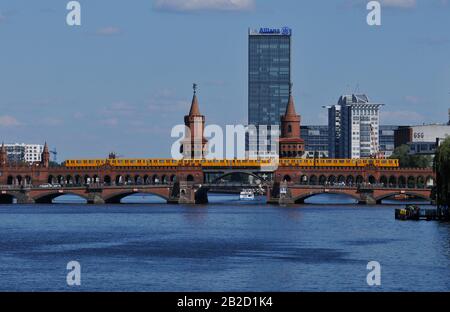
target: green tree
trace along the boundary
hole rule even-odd
[[[437,190],[436,188],[437,202],[438,205],[450,205],[450,138],[447,138],[440,146],[437,150],[434,162],[434,167],[436,174]]]
[[[400,167],[405,168],[427,168],[432,167],[432,157],[425,155],[409,155],[410,149],[408,145],[401,145],[395,149],[390,159],[398,159]]]

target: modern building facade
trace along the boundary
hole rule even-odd
[[[450,125],[440,124],[428,124],[430,125],[409,126],[399,127],[395,132],[395,148],[405,144],[409,145],[411,154],[434,155],[436,151],[436,149],[440,142],[450,136]]]
[[[393,153],[395,149],[395,131],[399,129],[399,126],[391,125],[380,125],[379,130],[379,150],[383,157],[389,158]]]
[[[379,109],[383,104],[371,102],[366,94],[353,94],[351,95],[344,95],[340,97],[337,105],[327,106],[329,116],[330,152],[330,157],[337,158],[366,158],[379,156],[380,152],[379,131]]]
[[[28,162],[26,163],[41,162],[41,157],[44,147],[43,145],[35,144],[16,143],[14,144],[5,144],[8,161],[13,162]]]
[[[285,113],[289,97],[289,91],[291,79],[291,39],[292,31],[287,26],[280,29],[274,28],[249,29],[248,47],[248,125],[258,126],[268,126],[268,132],[271,133],[271,126],[280,126],[280,117]],[[268,145],[266,150],[270,152],[271,147]]]
[[[301,126],[301,136],[304,141],[305,145],[305,151],[304,156],[307,158],[329,158],[329,127],[326,125],[307,125],[305,126]]]

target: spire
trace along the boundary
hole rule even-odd
[[[5,147],[4,142],[2,142],[1,149],[2,154],[4,152],[6,152],[6,148]]]
[[[285,114],[285,116],[297,116],[295,109],[294,100],[293,101],[292,90],[293,85],[294,84],[290,83],[289,90],[289,99]]]
[[[198,100],[196,94],[197,89],[197,85],[195,82],[193,85],[193,97],[189,114],[189,116],[200,116],[201,114],[200,115]]]
[[[43,151],[44,153],[48,153],[49,151],[48,152],[48,147],[47,142],[45,142]]]

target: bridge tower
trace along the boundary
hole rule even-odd
[[[41,164],[43,167],[47,168],[49,167],[50,155],[47,143],[46,141],[45,143],[41,159]]]
[[[184,117],[185,126],[188,128],[185,139],[182,142],[181,153],[183,154],[183,158],[190,159],[202,159],[206,155],[207,149],[207,140],[208,139],[204,138],[205,116],[200,113],[198,101],[197,96],[197,86],[194,82],[193,87],[193,96],[190,110],[189,114]]]
[[[292,82],[289,91],[289,101],[284,116],[281,117],[281,134],[279,142],[279,154],[280,158],[295,158],[302,157],[304,153],[304,140],[300,136],[300,125],[301,117],[296,113],[295,109],[294,100],[292,94]]]
[[[0,154],[0,167],[5,167],[7,165],[7,161],[8,161],[6,148],[3,142],[1,147]]]

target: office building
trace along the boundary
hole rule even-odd
[[[305,147],[304,157],[309,158],[329,158],[329,127],[326,125],[307,125],[305,126],[301,126],[301,137],[304,141]]]
[[[366,94],[353,94],[351,95],[344,95],[340,97],[337,105],[327,106],[329,118],[329,133],[330,157],[337,158],[360,158],[377,157],[380,155],[379,136],[379,109],[383,104],[371,102]]]
[[[399,127],[395,132],[395,148],[405,144],[409,145],[411,154],[434,155],[437,147],[443,140],[450,136],[450,125],[442,124],[428,124],[430,125],[408,126]]]
[[[271,126],[275,125],[280,126],[280,117],[285,113],[289,97],[289,91],[291,79],[291,36],[292,32],[290,28],[284,27],[280,29],[276,28],[268,28],[250,29],[248,39],[248,124],[256,126],[268,126],[269,140],[272,130]],[[270,143],[264,142],[267,152],[271,151]],[[259,150],[258,146],[252,146],[252,150],[256,149]],[[248,142],[248,144],[254,144],[254,142]]]
[[[14,143],[16,144],[5,144],[8,160],[10,162],[29,162],[27,163],[40,162],[41,160],[41,155],[43,151],[43,145],[36,144]]]
[[[395,149],[395,131],[399,129],[399,126],[391,125],[380,125],[379,130],[379,150],[382,157],[389,158],[393,153]]]

